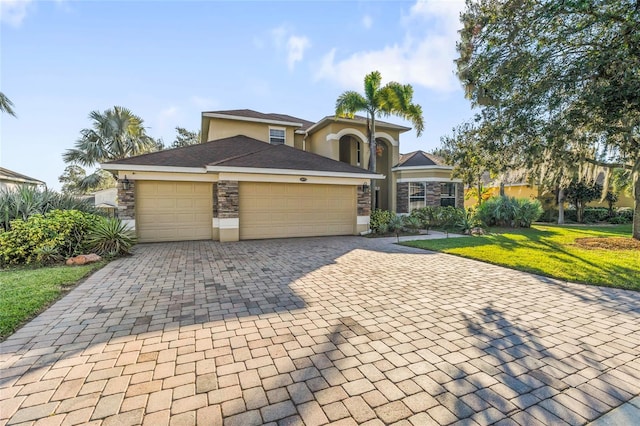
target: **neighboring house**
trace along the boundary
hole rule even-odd
[[[284,114],[266,114],[250,110],[202,112],[202,144],[147,154],[102,164],[103,169],[119,172],[118,192],[119,216],[136,230],[140,242],[210,239],[225,241],[249,239],[356,234],[368,229],[371,206],[371,189],[377,192],[377,208],[407,213],[413,208],[424,205],[463,205],[462,184],[451,178],[451,167],[445,166],[440,159],[420,151],[404,156],[399,155],[399,137],[411,128],[381,121],[376,121],[376,141],[380,148],[376,157],[376,174],[368,173],[369,151],[365,118],[357,116],[351,119],[328,116],[315,123]],[[420,188],[424,188],[423,203],[419,202]],[[369,188],[371,179],[375,179],[375,188]],[[407,204],[410,189],[412,204]]]
[[[557,205],[555,194],[547,190],[542,190],[538,185],[526,182],[526,177],[524,173],[513,173],[508,175],[503,179],[504,185],[504,192],[506,196],[518,198],[537,199],[541,201],[544,209]],[[487,172],[483,177],[483,184],[490,192],[491,196],[498,196],[500,192],[500,179],[494,180],[490,178]],[[633,208],[634,204],[634,200],[631,196],[621,192],[618,196],[618,200],[615,204],[615,207]],[[604,207],[608,208],[608,204],[606,200],[600,201],[599,199],[587,204],[588,207]],[[477,200],[474,196],[464,201],[465,208],[471,207],[477,205]],[[596,181],[602,185],[604,182],[604,175],[600,174]],[[569,208],[569,203],[565,201],[565,206]]]
[[[0,191],[5,190],[15,190],[24,185],[35,187],[41,186],[46,187],[46,183],[44,182],[19,173],[10,170],[5,168],[0,167]]]
[[[93,193],[95,207],[107,211],[113,217],[118,207],[117,197],[118,199],[117,188],[115,187],[97,191]]]

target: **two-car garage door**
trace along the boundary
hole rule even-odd
[[[240,182],[239,195],[240,239],[257,239],[314,236],[343,235],[353,235],[356,221],[356,186],[307,184]]]
[[[256,239],[340,235],[354,234],[356,223],[356,187],[352,185],[333,185],[253,182],[241,182],[239,186],[239,239]],[[136,181],[136,225],[139,242],[181,241],[186,240],[204,240],[212,238],[213,183],[202,182],[149,181]]]

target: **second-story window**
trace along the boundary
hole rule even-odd
[[[281,128],[270,128],[269,131],[269,142],[274,145],[285,144],[286,138],[286,136],[285,129]]]
[[[361,145],[360,141],[356,141],[356,150],[357,166],[360,166],[361,162]]]

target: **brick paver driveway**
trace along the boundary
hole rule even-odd
[[[220,424],[247,425],[274,422],[285,424],[447,424],[461,420],[462,424],[584,424],[640,393],[640,293],[566,284],[473,261],[396,246],[377,240],[347,237],[233,243],[197,242],[138,246],[135,256],[111,263],[1,345],[0,423],[51,424],[157,425]]]

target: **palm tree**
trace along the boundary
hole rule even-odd
[[[16,115],[12,107],[15,105],[13,103],[4,93],[0,92],[0,112],[5,112],[15,117],[16,117]]]
[[[396,82],[390,82],[381,87],[381,74],[377,70],[365,76],[364,81],[364,96],[354,91],[347,91],[341,94],[336,102],[335,116],[353,118],[356,112],[363,111],[367,113],[367,127],[370,149],[370,158],[369,171],[376,172],[375,154],[376,150],[375,131],[375,123],[376,117],[394,115],[412,122],[418,137],[422,134],[424,127],[424,122],[421,105],[412,104],[413,89],[411,85],[402,85]]]
[[[402,85],[396,82],[390,82],[381,87],[381,75],[379,71],[374,71],[364,77],[364,96],[354,91],[346,91],[339,96],[336,102],[335,116],[353,118],[356,112],[363,111],[367,113],[367,131],[369,140],[370,154],[369,171],[376,173],[376,156],[375,123],[376,117],[394,115],[412,122],[418,137],[422,134],[424,127],[424,122],[421,105],[412,104],[413,89],[411,85]],[[376,205],[376,192],[372,190],[372,206]],[[375,188],[373,179],[370,187]]]
[[[157,150],[157,143],[153,138],[147,135],[142,119],[125,108],[116,106],[103,112],[93,111],[88,115],[92,122],[92,127],[81,130],[81,137],[76,143],[74,149],[67,150],[63,155],[63,159],[66,163],[79,164],[86,167],[90,167],[102,162],[117,160]],[[80,184],[81,190],[97,186],[100,182],[101,178],[99,173],[94,173],[85,177]]]

